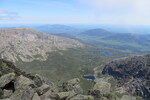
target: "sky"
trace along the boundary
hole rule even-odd
[[[0,24],[122,24],[129,25],[150,25],[150,0],[0,0]]]

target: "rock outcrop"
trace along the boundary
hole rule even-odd
[[[0,100],[120,100],[117,96],[112,94],[111,88],[111,84],[106,82],[97,82],[94,86],[92,90],[86,91],[88,93],[83,93],[83,90],[80,85],[80,80],[79,78],[75,78],[65,82],[56,85],[45,78],[39,75],[28,74],[15,67],[16,66],[12,63],[11,62],[0,59]],[[123,96],[122,96],[121,100],[124,100],[127,98],[127,100],[136,100],[136,98],[131,96],[125,95]]]
[[[130,93],[134,94],[132,95],[140,96],[144,98],[149,98],[150,100],[150,54],[145,54],[147,55],[137,56],[136,56],[115,60],[107,64],[106,65],[102,72],[104,74],[112,75],[118,82],[118,86],[123,88]]]
[[[28,74],[15,67],[16,66],[12,63],[11,62],[0,59],[0,100],[94,100],[94,97],[91,95],[82,95],[82,89],[79,84],[80,80],[77,78],[70,80],[61,84],[62,85],[57,86],[51,82],[50,82],[45,78],[39,75],[36,75]]]
[[[0,44],[0,58],[15,62],[22,60],[24,62],[31,62],[35,60],[42,61],[43,61],[47,60],[48,56],[48,52],[49,53],[59,50],[66,50],[69,48],[83,47],[83,44],[77,40],[72,39],[59,36],[48,34],[43,33],[29,28],[6,28],[4,29],[0,29]]]

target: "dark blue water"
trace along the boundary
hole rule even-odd
[[[123,56],[114,56],[114,58],[123,58]]]
[[[111,54],[104,52],[98,52],[101,54],[105,56],[109,56]]]
[[[115,58],[122,58],[124,56],[111,56],[111,54],[104,52],[98,52],[101,54],[105,56],[107,56]]]
[[[83,76],[83,78],[88,79],[95,80],[95,77],[93,76]]]

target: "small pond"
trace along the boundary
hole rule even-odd
[[[84,79],[88,79],[95,80],[95,77],[93,76],[83,76]]]
[[[111,54],[104,52],[98,52],[101,54],[105,56],[107,56],[115,58],[123,58],[123,56],[112,56]]]
[[[101,54],[105,56],[109,56],[111,54],[104,52],[98,52]]]

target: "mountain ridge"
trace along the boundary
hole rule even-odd
[[[63,37],[49,34],[47,34],[28,28],[7,28],[5,29],[0,29],[0,41],[2,44],[0,45],[1,51],[0,49],[1,54],[1,58],[6,58],[9,60],[14,61],[12,62],[18,61],[18,58],[24,61],[28,61],[30,62],[37,59],[38,60],[46,60],[47,58],[47,53],[49,53],[53,51],[61,50],[65,50],[68,48],[74,48],[83,47],[83,44],[76,40]],[[37,58],[34,56],[38,56]]]

